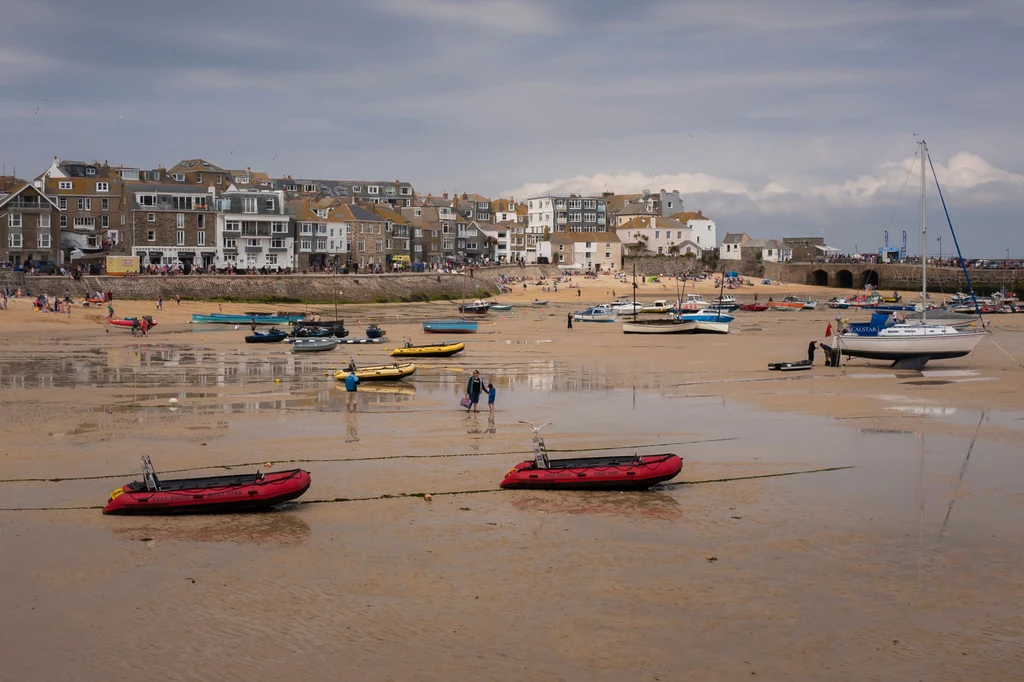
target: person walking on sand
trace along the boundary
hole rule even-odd
[[[358,401],[357,391],[360,380],[358,376],[356,376],[354,367],[349,369],[349,374],[345,377],[346,400],[346,408],[348,412],[355,412],[357,407]]]
[[[107,319],[109,320],[113,320],[114,316],[114,310],[112,306],[112,304],[108,303],[107,310]]]
[[[807,362],[813,366],[814,362],[815,351],[817,347],[817,342],[813,339],[809,344],[807,353],[808,355]]]
[[[488,383],[487,386],[488,403],[488,407],[489,413],[493,414],[495,408],[496,390],[492,383]]]
[[[567,316],[567,328],[571,330],[573,327],[572,320],[573,316],[570,312]]]
[[[158,299],[156,307],[157,310],[162,310],[163,304],[163,299],[162,295],[158,297]]]
[[[478,370],[474,370],[472,375],[467,384],[467,395],[471,401],[467,411],[479,412],[478,404],[483,389],[483,383]]]

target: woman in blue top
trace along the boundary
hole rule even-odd
[[[478,404],[480,396],[483,390],[483,383],[478,370],[474,370],[472,375],[467,384],[467,394],[470,400],[470,406],[466,409],[478,412]]]

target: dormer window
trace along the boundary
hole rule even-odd
[[[73,187],[73,183],[70,181],[59,181],[58,186],[59,190],[71,190]]]
[[[173,179],[179,182],[183,182],[185,179],[185,174],[181,173],[176,173],[172,174]]]
[[[362,191],[362,187],[358,185],[354,185],[352,188],[352,192],[353,194],[358,193]]]
[[[202,181],[202,173],[198,172],[196,174],[196,183],[201,185]]]
[[[98,173],[94,167],[86,167],[85,170],[85,174],[89,176],[94,176]]]
[[[317,185],[313,184],[304,184],[302,192],[313,193],[317,191]]]
[[[109,182],[96,182],[96,192],[109,192]]]

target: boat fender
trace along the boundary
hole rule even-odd
[[[432,500],[432,495],[428,493],[425,493],[423,496],[424,501],[428,501],[428,502]]]

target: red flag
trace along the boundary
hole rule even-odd
[[[825,338],[832,336],[833,330],[831,323],[832,322],[829,322],[825,333]]]

